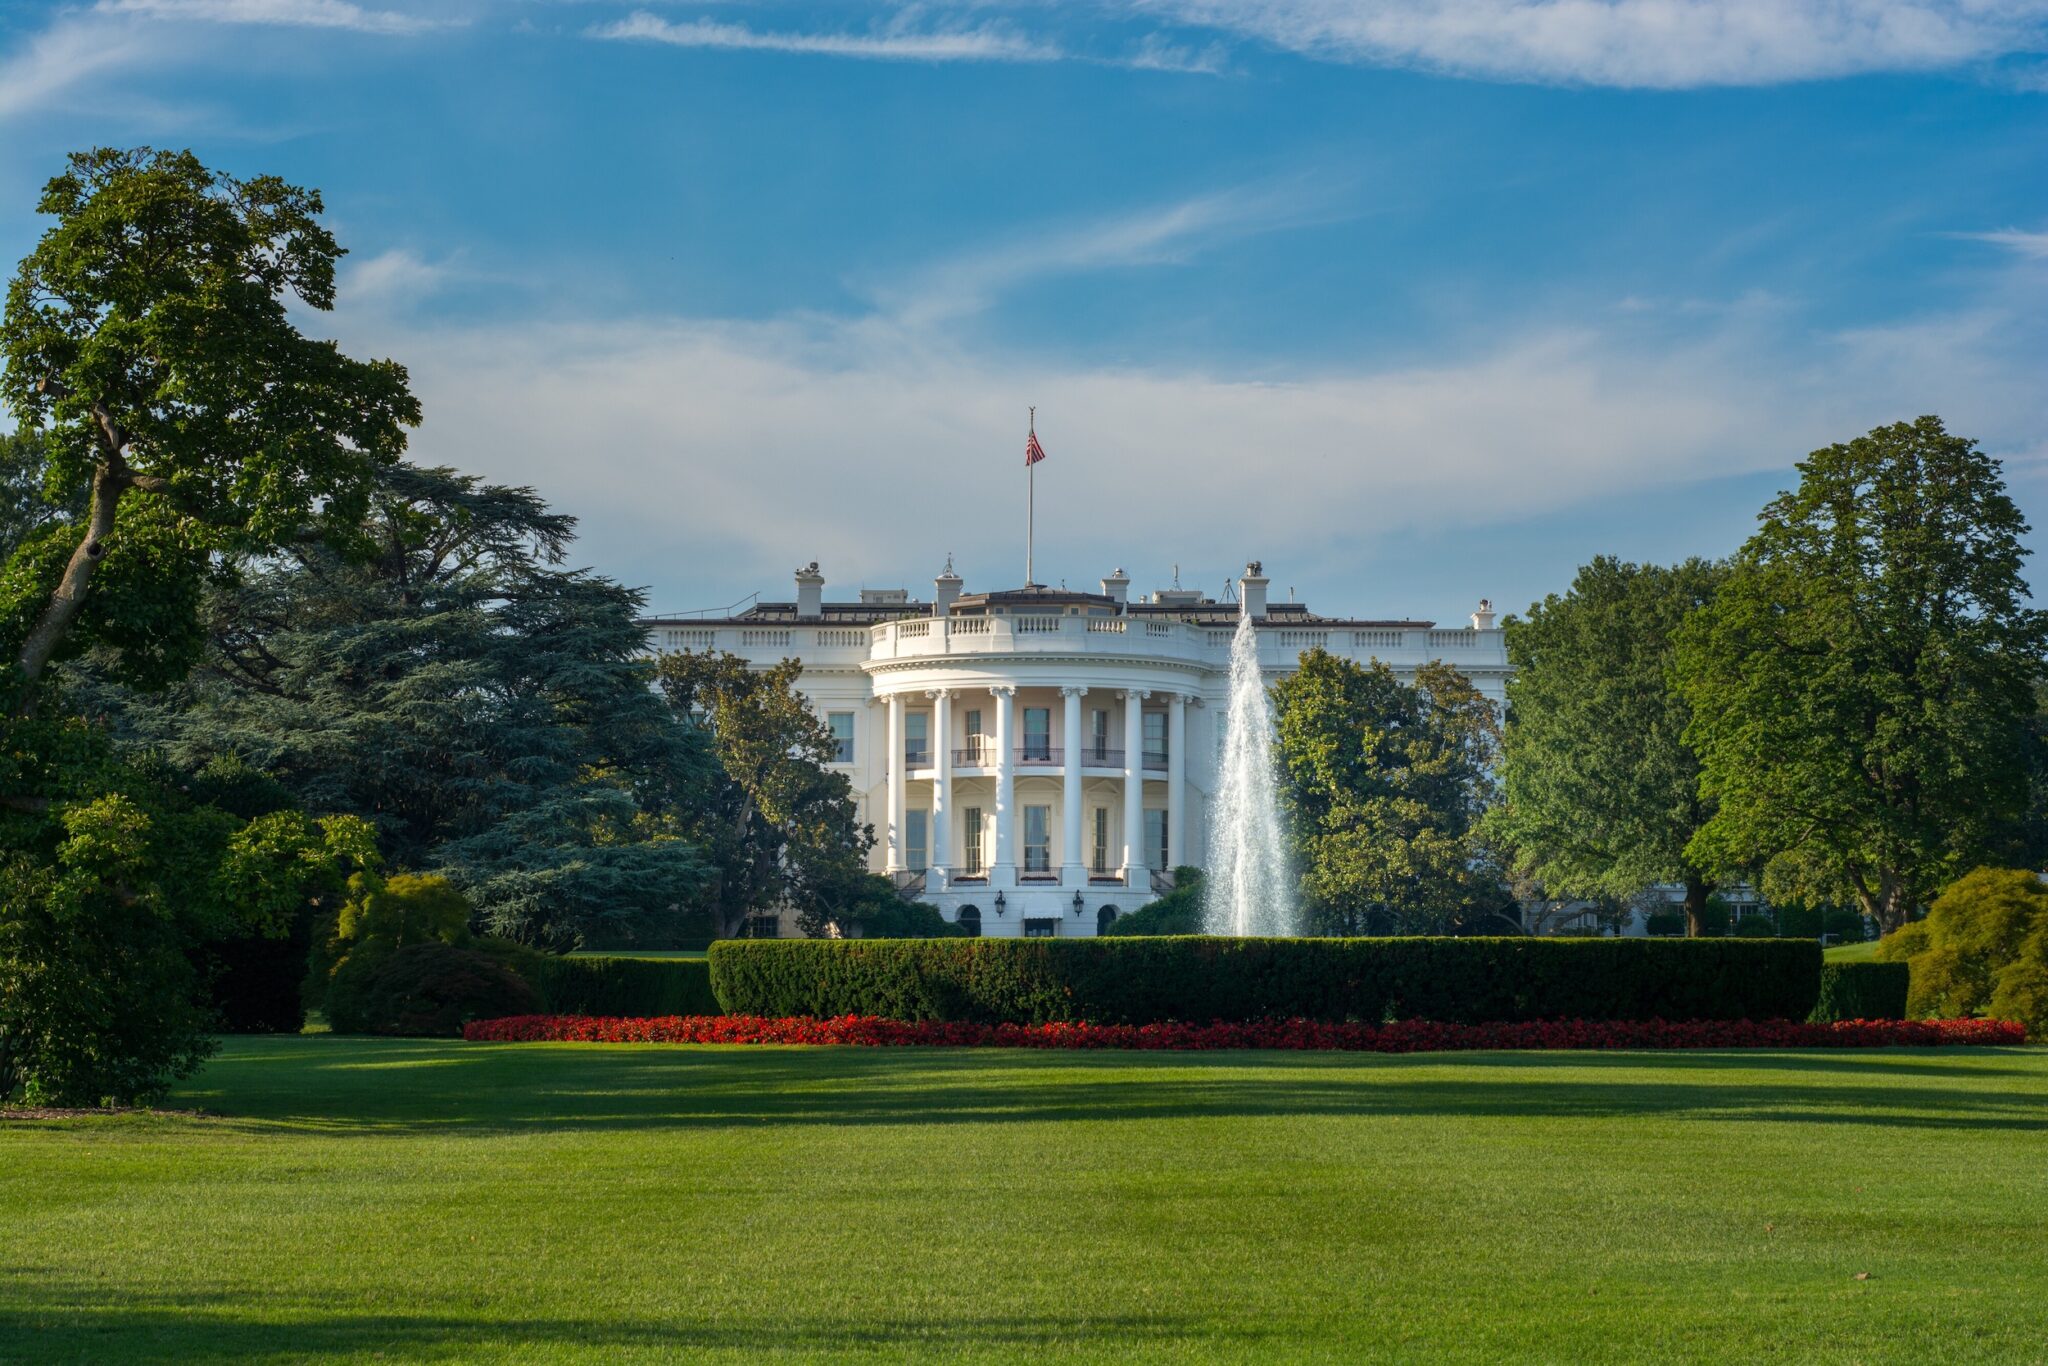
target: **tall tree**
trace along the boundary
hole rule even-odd
[[[707,905],[713,881],[692,831],[714,770],[707,747],[674,719],[651,686],[639,594],[586,571],[563,568],[575,525],[527,488],[496,486],[451,470],[399,464],[380,472],[363,521],[331,539],[304,540],[245,564],[208,598],[210,653],[190,683],[156,701],[128,696],[103,699],[126,731],[192,769],[229,754],[271,774],[308,809],[354,813],[372,822],[393,866],[440,870],[460,885],[492,932],[551,945],[663,941],[685,934]]]
[[[1700,763],[1684,736],[1691,714],[1672,677],[1677,631],[1693,612],[1711,600],[1725,568],[1695,558],[1669,569],[1598,557],[1579,571],[1569,592],[1532,605],[1526,618],[1507,622],[1506,643],[1511,668],[1500,767],[1502,803],[1490,816],[1490,827],[1549,897],[1618,900],[1660,881],[1683,883],[1688,934],[1698,935],[1715,871],[1687,851],[1713,808],[1700,791]]]
[[[57,220],[17,269],[0,320],[0,395],[22,423],[44,430],[53,494],[83,493],[86,515],[33,534],[11,557],[0,585],[0,638],[11,673],[12,713],[33,713],[49,662],[96,642],[118,648],[138,677],[159,682],[182,675],[197,655],[196,590],[215,550],[264,548],[295,536],[320,515],[359,519],[373,471],[396,459],[419,412],[401,368],[390,361],[361,362],[299,332],[287,312],[287,296],[315,309],[331,309],[339,247],[320,221],[320,196],[265,175],[243,181],[208,169],[188,152],[96,150],[71,156],[69,171],[48,182],[38,208]]]
[[[1362,666],[1314,649],[1302,655],[1298,671],[1274,685],[1282,773],[1281,800],[1290,822],[1312,918],[1322,932],[1450,932],[1504,911],[1512,904],[1481,836],[1480,819],[1492,800],[1499,725],[1493,706],[1464,676],[1438,661],[1418,669],[1413,685],[1401,683],[1383,663]]]
[[[1693,715],[1686,736],[1701,758],[1703,792],[1719,806],[1692,841],[1692,857],[1704,864],[1762,864],[1767,892],[1785,898],[1853,900],[1889,932],[2021,820],[2028,801],[2028,728],[2047,635],[2042,614],[2026,606],[2024,519],[2007,496],[1997,463],[1930,415],[1814,452],[1800,466],[1800,486],[1769,504],[1719,594],[1681,630],[1676,671]]]
[[[753,670],[738,656],[713,651],[663,655],[658,666],[659,685],[676,715],[708,741],[719,762],[720,776],[701,814],[719,872],[718,902],[722,932],[734,933],[751,914],[789,906],[808,927],[845,915],[865,884],[865,859],[874,842],[872,826],[859,823],[854,795],[846,777],[827,768],[834,750],[830,734],[796,689],[802,663],[792,658],[766,670]]]
[[[320,198],[269,176],[243,181],[211,172],[188,153],[102,150],[74,155],[39,203],[56,220],[12,278],[0,320],[0,396],[35,449],[10,441],[8,489],[36,488],[42,508],[18,497],[0,582],[0,1089],[71,1104],[146,1097],[191,1068],[207,1049],[202,984],[188,960],[207,943],[254,933],[280,934],[308,895],[372,853],[367,828],[344,817],[316,824],[294,810],[244,818],[195,797],[155,763],[115,752],[102,729],[70,714],[49,666],[92,649],[111,677],[154,688],[183,678],[204,645],[198,607],[221,552],[258,552],[360,510],[372,472],[396,458],[418,413],[399,366],[355,361],[299,333],[287,314],[287,295],[317,310],[331,306],[337,245],[319,222]]]

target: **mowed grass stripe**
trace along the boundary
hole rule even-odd
[[[0,1359],[580,1361],[938,1356],[981,1359],[2036,1360],[2048,1271],[2048,1053],[2037,1049],[1712,1054],[1190,1055],[486,1045],[312,1037],[237,1041],[168,1103],[211,1111],[207,1118],[128,1117],[0,1124]]]

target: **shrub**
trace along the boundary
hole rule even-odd
[[[869,899],[861,918],[855,922],[861,937],[882,939],[967,937],[968,932],[965,928],[947,921],[937,908],[927,903],[907,901],[890,890],[885,900]]]
[[[310,914],[295,915],[288,933],[282,938],[242,937],[207,945],[200,958],[208,979],[211,1001],[221,1030],[234,1034],[296,1034],[304,1028],[306,1012],[301,988],[307,971],[312,934]]]
[[[146,905],[111,896],[96,900],[87,913],[51,914],[56,878],[21,862],[9,867],[0,854],[0,1103],[17,1096],[32,1105],[91,1106],[153,1100],[175,1079],[190,1074],[212,1050],[199,976],[192,968],[183,928]]]
[[[381,953],[352,955],[336,973],[328,987],[326,1011],[336,1032],[418,1036],[456,1036],[469,1021],[531,1012],[540,1009],[540,997],[522,978],[487,954],[434,939]]]
[[[2036,1036],[2048,1031],[2048,886],[2030,870],[1980,868],[1955,881],[1934,903],[1925,920],[1904,926],[1880,942],[1876,955],[1885,962],[1907,962],[1912,970],[1908,1012],[1916,1016],[1960,1016],[1980,1014],[2023,1022]]]
[[[387,878],[369,869],[350,877],[347,898],[327,923],[326,933],[317,936],[302,995],[308,1008],[325,1008],[334,1027],[334,1007],[329,998],[338,979],[353,963],[359,985],[364,971],[397,950],[422,943],[461,944],[469,939],[470,903],[447,878],[437,875],[397,874]]]
[[[705,959],[639,959],[595,956],[581,957],[543,957],[523,973],[551,1012],[595,1016],[719,1015],[720,1009],[710,985],[709,966]]]
[[[1649,913],[1645,920],[1646,933],[1652,936],[1665,937],[1682,937],[1687,927],[1683,910],[1664,910]]]
[[[1175,869],[1175,883],[1172,890],[1134,912],[1117,918],[1104,933],[1113,936],[1155,936],[1200,934],[1204,928],[1204,900],[1201,870],[1184,866]]]
[[[1825,962],[1821,968],[1820,994],[1811,1019],[1822,1022],[1864,1020],[1897,1020],[1906,1018],[1909,989],[1909,968],[1903,963],[1859,962]]]
[[[1282,939],[1195,937],[1108,937],[1076,940],[854,941],[726,941],[713,945],[709,958],[712,987],[725,1013],[776,1016],[874,1015],[903,1020],[1134,1023],[1255,1019],[1501,1021],[1552,1019],[1805,1019],[1818,999],[1821,948],[1807,941],[1502,938]]]

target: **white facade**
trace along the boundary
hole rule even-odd
[[[798,572],[795,603],[763,603],[729,619],[648,619],[651,647],[663,651],[721,650],[765,667],[792,656],[803,661],[799,687],[842,742],[842,765],[877,836],[873,867],[956,921],[977,922],[981,935],[1084,935],[1155,898],[1174,865],[1201,866],[1207,805],[1215,786],[1232,635],[1242,614],[1253,618],[1268,679],[1285,676],[1314,647],[1362,662],[1380,659],[1404,679],[1431,659],[1455,666],[1498,704],[1508,670],[1502,637],[1485,602],[1466,628],[1443,629],[1430,622],[1318,618],[1299,603],[1269,604],[1258,564],[1248,566],[1234,603],[1173,590],[1130,602],[1122,570],[1105,579],[1100,594],[1041,587],[968,595],[948,567],[929,602],[913,602],[903,590],[864,591],[857,603],[826,602],[816,564]]]

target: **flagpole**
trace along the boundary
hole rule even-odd
[[[1036,460],[1027,459],[1027,566],[1026,587],[1031,586],[1035,582],[1034,571],[1035,499],[1035,470]],[[1028,409],[1028,435],[1035,437],[1035,405]]]

